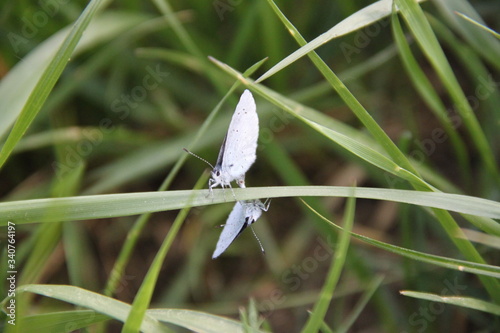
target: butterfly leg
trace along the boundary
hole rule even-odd
[[[269,208],[271,202],[271,198],[267,198],[263,204],[262,210],[267,212]]]
[[[230,188],[234,199],[237,201],[235,194],[230,183],[228,183],[229,188]]]

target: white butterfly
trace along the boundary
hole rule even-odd
[[[231,187],[230,182],[235,180],[240,187],[245,188],[245,174],[255,161],[258,136],[259,132],[259,124],[255,101],[250,91],[246,89],[241,96],[234,113],[226,135],[222,144],[215,167],[213,169],[209,183],[209,189],[211,193],[213,188],[219,185],[223,188],[227,186]]]
[[[263,203],[259,200],[252,200],[250,201],[237,201],[229,216],[217,243],[216,248],[212,256],[212,260],[216,258],[226,250],[230,245],[243,231],[247,227],[254,223],[262,215],[262,211],[267,211],[271,202],[267,202]],[[264,252],[260,241],[254,233],[255,236],[259,242],[262,252]]]
[[[212,189],[220,184],[223,189],[226,185],[231,188],[231,181],[235,180],[241,188],[245,188],[245,174],[255,161],[258,136],[259,132],[259,122],[254,99],[251,92],[247,89],[243,93],[240,98],[219,152],[218,158],[215,167],[210,163],[204,159],[184,148],[184,151],[204,161],[212,167],[211,177],[209,180],[209,191],[213,196]]]

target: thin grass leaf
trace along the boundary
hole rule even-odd
[[[500,39],[500,34],[488,27],[483,23],[481,23],[475,20],[464,14],[459,12],[455,12],[455,14],[467,21],[492,34],[492,35],[498,39]]]
[[[392,160],[403,168],[417,175],[416,171],[403,153],[399,149],[368,112],[354,96],[345,85],[338,77],[319,56],[315,51],[308,54],[314,64],[332,87],[363,124],[383,150],[390,156]],[[304,46],[306,42],[299,32],[280,10],[273,0],[267,0],[272,9],[287,28],[300,46]]]
[[[256,80],[256,84],[263,81],[317,48],[336,38],[340,37],[370,25],[391,14],[392,10],[392,0],[381,0],[363,8],[337,24],[329,30],[308,43],[304,43],[300,48],[282,60]],[[293,36],[296,32],[288,26],[289,31]],[[420,2],[426,0],[418,0]]]
[[[464,143],[451,123],[446,108],[430,82],[414,57],[411,51],[405,36],[404,36],[396,11],[391,15],[393,35],[399,50],[401,59],[413,84],[430,109],[439,120],[449,138],[458,160],[462,174],[462,178],[470,177],[470,172],[468,164],[468,154]]]
[[[161,321],[177,325],[195,332],[208,333],[231,332],[242,333],[246,332],[243,324],[233,320],[199,311],[179,309],[151,309],[146,311],[147,315]],[[260,333],[265,331],[255,329],[251,329],[252,332]]]
[[[467,272],[480,275],[497,278],[500,278],[500,267],[496,266],[475,263],[470,261],[460,260],[439,256],[433,255],[396,246],[373,239],[350,231],[346,231],[354,237],[364,242],[393,253],[415,260],[435,265],[441,267],[452,269],[462,272]],[[327,222],[333,227],[342,231],[346,230],[321,215],[312,209],[309,205],[308,208],[310,209]]]
[[[78,287],[63,285],[26,285],[16,288],[17,293],[23,293],[28,292],[37,294],[67,302],[79,306],[90,309],[122,322],[125,321],[130,310],[131,306],[125,303]],[[149,332],[162,332],[166,330],[165,326],[155,319],[147,315],[144,320],[141,326],[141,330]],[[10,299],[8,297],[1,302],[4,304]]]
[[[491,33],[482,29],[477,29],[477,27],[470,24],[464,24],[463,19],[456,13],[462,13],[477,22],[483,25],[486,25],[480,14],[476,11],[469,1],[465,0],[437,0],[432,3],[440,10],[440,14],[447,18],[448,25],[452,25],[455,31],[459,32],[462,38],[466,40],[468,44],[472,46],[477,53],[487,60],[490,66],[492,66],[498,70],[500,69],[500,64],[498,60],[500,57],[500,44]]]
[[[77,310],[73,311],[55,312],[26,316],[21,319],[20,322],[19,332],[27,332],[36,327],[36,331],[42,333],[46,332],[49,333],[63,333],[75,331],[106,320],[111,318],[107,316],[90,310]]]
[[[355,322],[374,294],[375,292],[380,286],[384,279],[384,276],[376,276],[372,281],[367,288],[362,297],[354,308],[351,314],[336,328],[335,333],[345,333],[349,332],[352,328],[352,326]]]
[[[20,114],[14,113],[18,117],[7,139],[0,152],[0,168],[2,167],[29,126],[41,108],[65,67],[88,25],[97,12],[104,0],[91,0],[63,41],[55,54],[49,53],[46,58],[50,60],[46,67],[44,62],[37,68],[41,74],[40,79],[36,83],[32,90],[26,89],[19,89],[30,94],[24,104],[23,98],[16,94],[13,102],[18,103]],[[8,91],[10,82],[1,84]],[[2,95],[9,92],[4,90],[0,92],[0,99],[4,99]],[[6,96],[7,100],[11,100],[12,96]],[[18,74],[13,74],[15,81]]]
[[[198,61],[207,63],[205,55],[194,40],[189,34],[175,14],[173,9],[168,0],[153,0],[154,4],[160,12],[164,15],[166,19],[170,24],[173,30],[186,50],[192,55],[199,59]],[[205,73],[214,86],[220,93],[224,93],[225,91],[224,85],[222,83],[219,76],[209,71]]]
[[[493,155],[492,150],[470,105],[468,100],[460,86],[447,59],[422,10],[415,0],[395,0],[395,3],[398,7],[408,26],[429,62],[430,62],[446,88],[456,107],[456,110],[461,117],[475,145],[480,152],[480,156],[485,166],[492,176],[494,181],[500,184],[500,176],[497,164]]]
[[[346,260],[350,241],[350,236],[349,232],[352,228],[354,221],[356,199],[352,196],[347,200],[347,204],[344,213],[344,227],[347,232],[340,235],[338,239],[337,245],[334,256],[332,256],[331,267],[328,273],[324,284],[320,293],[318,301],[315,304],[312,313],[302,331],[303,332],[317,332],[322,325],[333,295],[335,289],[338,282]],[[352,194],[354,195],[355,189],[352,187]]]
[[[228,195],[224,189],[215,189],[213,199],[206,196],[209,190],[187,190],[156,192],[144,192],[58,198],[25,200],[0,203],[0,215],[2,219],[0,226],[6,226],[8,220],[13,221],[17,224],[52,222],[63,220],[79,220],[105,218],[179,209],[189,206],[202,206],[234,201],[233,195]],[[356,198],[386,200],[448,210],[449,211],[493,218],[500,218],[500,202],[469,196],[436,192],[357,187],[354,193]],[[330,196],[351,197],[350,187],[322,186],[285,186],[283,187],[255,187],[242,189],[238,188],[233,189],[235,196],[240,200],[247,200],[267,197],[271,198],[303,196]],[[189,198],[194,194],[193,201]]]
[[[500,305],[489,302],[475,298],[468,297],[452,296],[442,296],[434,294],[429,293],[410,291],[406,291],[404,290],[400,292],[402,295],[429,301],[437,302],[459,306],[464,308],[468,308],[492,314],[500,317]]]
[[[194,196],[194,190],[189,198],[186,207],[181,210],[174,221],[171,227],[155,257],[142,283],[140,288],[135,297],[129,314],[122,329],[122,333],[134,333],[138,331],[142,325],[143,320],[146,314],[146,311],[149,306],[163,262],[176,236],[188,214],[191,208],[190,202]],[[195,189],[199,189],[205,184],[208,179],[208,175],[206,173],[200,177],[194,188]]]
[[[462,237],[474,242],[478,243],[500,250],[500,237],[498,236],[489,235],[478,231],[470,229],[462,229],[462,233],[456,236],[458,237]]]
[[[3,110],[0,114],[0,139],[4,136],[22,111],[26,104],[30,95],[36,87],[40,85],[40,81],[44,72],[60,46],[70,31],[72,26],[63,29],[45,41],[32,51],[20,62],[12,69],[8,73],[0,82],[0,109]],[[139,24],[148,18],[137,14],[107,12],[95,18],[86,30],[85,34],[80,40],[72,56],[76,55],[98,44],[113,38],[134,26]],[[18,88],[23,86],[23,90]]]

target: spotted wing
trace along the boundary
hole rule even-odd
[[[219,158],[222,160],[221,167],[222,172],[227,173],[228,179],[233,180],[242,178],[255,161],[258,136],[259,132],[259,124],[255,101],[250,91],[246,89],[242,95],[234,113],[226,136],[223,155]]]

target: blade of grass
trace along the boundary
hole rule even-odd
[[[439,9],[441,14],[448,19],[447,25],[453,26],[454,30],[458,31],[463,39],[467,41],[467,44],[473,46],[474,50],[487,60],[490,66],[492,66],[498,70],[500,69],[500,64],[498,60],[500,57],[500,45],[496,39],[488,32],[476,28],[476,27],[469,24],[464,24],[463,19],[456,15],[459,12],[464,14],[478,22],[485,24],[481,16],[474,8],[468,0],[439,0],[432,3]]]
[[[431,64],[443,83],[455,105],[456,110],[462,118],[463,122],[480,154],[480,156],[486,168],[493,178],[494,181],[500,184],[500,176],[497,164],[493,155],[492,150],[468,100],[460,86],[456,77],[448,61],[421,8],[415,0],[395,0],[395,5],[397,5],[408,26],[426,57]]]
[[[367,288],[363,296],[358,302],[349,316],[336,328],[335,333],[345,333],[349,332],[352,326],[363,310],[366,306],[368,302],[372,297],[381,284],[384,279],[384,276],[376,276],[372,281]]]
[[[79,220],[105,218],[179,209],[189,206],[201,206],[235,201],[232,196],[225,196],[223,189],[214,189],[214,198],[206,197],[208,190],[182,190],[159,192],[144,192],[42,199],[25,200],[0,203],[0,226],[6,226],[8,220],[13,221],[17,224],[48,222],[53,222],[61,220]],[[442,209],[460,213],[495,218],[500,218],[500,202],[469,196],[436,192],[356,187],[355,197],[360,198],[392,201]],[[331,196],[350,197],[349,187],[325,186],[279,186],[277,187],[255,187],[242,189],[238,188],[233,189],[238,200],[246,200],[262,198],[292,197],[299,196]],[[490,226],[494,230],[498,230],[498,222],[494,221]],[[191,202],[190,196],[194,193],[195,196]]]
[[[135,297],[130,311],[121,332],[128,333],[134,333],[140,330],[146,311],[149,306],[159,274],[165,258],[176,236],[187,216],[191,208],[190,202],[194,196],[194,191],[188,199],[186,207],[181,210],[174,221],[154,259],[142,283],[140,288]],[[194,189],[202,188],[208,179],[208,174],[204,173],[199,179],[195,185]]]
[[[477,26],[482,29],[490,33],[495,37],[498,39],[500,39],[500,34],[488,27],[483,23],[481,23],[475,20],[464,14],[459,12],[455,12],[455,14],[472,24]]]
[[[468,154],[464,143],[461,139],[456,130],[452,125],[445,107],[435,90],[423,71],[418,64],[411,51],[401,26],[396,11],[391,15],[393,35],[400,53],[400,57],[413,84],[430,109],[439,120],[444,129],[448,135],[455,152],[462,174],[462,179],[466,179],[466,183],[470,183],[470,169],[468,163]]]
[[[186,50],[192,55],[196,57],[202,63],[207,63],[206,57],[176,16],[168,0],[153,0],[153,2],[157,8],[165,17],[170,24],[173,30]],[[222,94],[226,91],[220,79],[213,71],[207,71],[206,74],[216,89]]]
[[[381,0],[363,8],[345,19],[326,32],[317,37],[309,43],[305,43],[297,50],[282,60],[255,81],[257,83],[261,82],[319,47],[332,40],[358,30],[371,24],[391,14],[392,0]],[[288,29],[293,36],[295,32],[293,29]]]
[[[2,167],[29,126],[41,108],[50,92],[59,78],[88,25],[97,12],[104,0],[91,0],[88,5],[77,20],[67,36],[62,43],[50,61],[47,67],[43,69],[43,73],[23,106],[21,111],[7,139],[0,152],[0,168]]]
[[[55,312],[27,316],[22,319],[22,326],[19,330],[20,333],[23,329],[25,332],[36,327],[37,332],[58,333],[64,333],[78,330],[103,321],[110,319],[108,316],[89,310],[77,310],[73,311]]]
[[[0,109],[3,110],[0,114],[0,139],[4,136],[22,111],[31,93],[39,84],[40,80],[50,61],[54,56],[64,39],[68,34],[71,27],[67,27],[45,41],[32,51],[19,63],[12,69],[8,73],[0,82]],[[94,19],[87,29],[77,46],[72,56],[74,56],[94,46],[95,45],[113,38],[130,28],[144,21],[147,17],[140,15],[109,13],[104,13]],[[23,86],[23,90],[18,88]]]
[[[350,234],[347,232],[340,235],[338,239],[337,246],[335,250],[335,254],[332,258],[331,266],[320,294],[318,300],[314,306],[312,313],[301,332],[316,332],[320,329],[333,296],[334,291],[338,282],[346,260],[350,241]],[[354,195],[356,189],[352,188],[352,196],[348,198],[344,214],[344,227],[346,231],[352,230],[354,220],[355,204],[355,200]]]
[[[350,231],[347,231],[353,237],[371,245],[407,258],[435,265],[441,267],[456,270],[462,272],[467,272],[489,277],[500,278],[500,267],[496,266],[477,263],[463,260],[459,260],[425,253],[396,246],[373,239]],[[312,208],[313,207],[307,206],[310,209],[327,222],[333,227],[342,231],[346,230],[321,215]]]
[[[421,292],[409,291],[404,291],[399,291],[402,295],[420,299],[448,304],[456,305],[464,308],[468,308],[492,314],[500,317],[500,305],[489,302],[475,298],[468,297],[452,296],[442,296],[434,294]]]
[[[17,288],[16,291],[18,294],[28,292],[37,294],[67,302],[79,306],[90,309],[122,322],[124,322],[131,308],[129,304],[77,287],[64,285],[44,285],[25,285]],[[147,315],[144,320],[140,330],[147,332],[164,332],[166,329],[159,321]],[[6,298],[2,302],[3,306],[10,298]],[[25,331],[30,331],[32,327],[30,329]]]
[[[342,81],[335,75],[315,51],[308,54],[312,61],[325,78],[362,123],[373,137],[390,157],[396,163],[413,174],[419,175],[408,160],[368,112],[352,94]],[[298,44],[302,46],[308,44],[300,33],[286,17],[272,0],[267,0],[273,10],[296,40]]]
[[[236,332],[241,333],[245,332],[243,324],[234,320],[198,311],[179,309],[152,309],[147,311],[148,315],[159,320],[174,324],[195,332],[209,333],[230,332]],[[265,331],[253,329],[251,332],[260,333]]]

